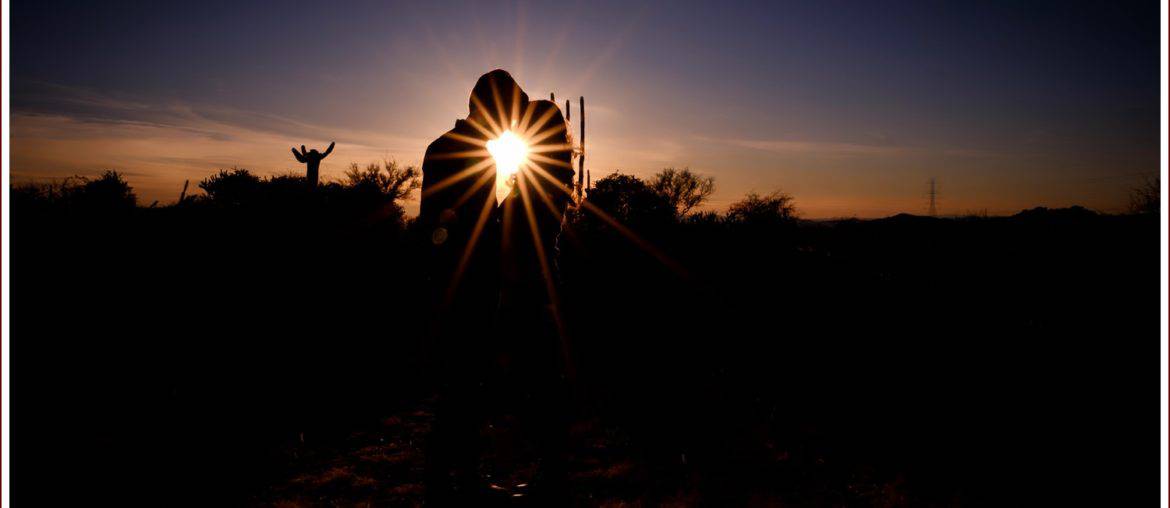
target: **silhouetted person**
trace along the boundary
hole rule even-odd
[[[435,374],[439,380],[435,422],[427,449],[427,496],[429,505],[464,505],[477,488],[478,433],[485,417],[482,388],[495,357],[491,348],[499,291],[499,225],[495,189],[495,168],[484,151],[489,136],[485,132],[502,111],[510,112],[513,99],[523,109],[529,101],[508,73],[499,70],[483,75],[475,85],[469,103],[470,114],[428,147],[423,164],[423,184],[419,219],[430,243],[427,274],[431,314],[428,328]]]
[[[521,427],[531,438],[542,464],[533,481],[532,494],[544,498],[535,500],[537,504],[555,506],[565,502],[567,488],[566,454],[569,401],[566,373],[568,350],[558,305],[557,245],[565,212],[569,205],[574,172],[571,168],[571,152],[564,118],[556,104],[544,100],[531,102],[532,118],[540,123],[529,128],[533,138],[540,138],[542,157],[519,171],[516,185],[502,203],[501,288],[497,330],[502,354],[508,358],[504,392],[510,394]]]
[[[507,72],[498,69],[482,76],[473,88],[469,116],[429,146],[423,164],[423,195],[419,219],[431,242],[428,271],[432,313],[429,330],[435,348],[439,389],[435,423],[428,449],[427,499],[431,505],[473,505],[481,487],[476,473],[480,454],[479,433],[489,413],[512,408],[535,446],[541,464],[531,491],[534,496],[546,495],[541,505],[555,505],[565,492],[565,442],[567,438],[566,397],[563,356],[554,297],[556,244],[573,177],[564,118],[553,102],[530,101]],[[486,143],[505,130],[512,130],[545,147],[540,154],[557,162],[522,166],[510,195],[497,203],[495,163],[486,152]],[[504,385],[490,385],[500,379]]]
[[[533,122],[548,118],[530,129],[534,137],[540,137],[541,155],[554,161],[535,160],[530,162],[535,168],[522,168],[518,175],[518,183],[501,205],[504,217],[503,274],[505,278],[502,289],[504,302],[512,298],[548,304],[547,277],[554,277],[557,244],[565,211],[570,203],[574,172],[571,168],[571,153],[564,117],[555,103],[543,100],[531,101]]]
[[[301,145],[299,153],[295,147],[291,150],[298,162],[306,164],[306,179],[310,188],[317,188],[319,177],[319,168],[321,160],[328,156],[332,151],[336,142],[332,142],[323,154],[314,149],[306,151],[305,145]]]

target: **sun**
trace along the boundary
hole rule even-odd
[[[495,161],[496,169],[496,185],[497,201],[501,203],[511,190],[514,184],[516,174],[520,168],[528,159],[529,148],[526,142],[510,130],[505,130],[498,138],[487,141],[486,148]]]

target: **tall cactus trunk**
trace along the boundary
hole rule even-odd
[[[584,179],[586,171],[585,162],[585,116],[584,109],[585,103],[584,98],[582,95],[579,99],[579,115],[580,121],[579,142],[581,153],[579,159],[579,164],[577,188],[577,197],[578,201],[584,198]]]
[[[306,177],[308,185],[310,189],[316,189],[318,185],[319,177],[319,163],[314,163],[310,162],[307,166],[307,170]]]

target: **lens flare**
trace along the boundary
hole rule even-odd
[[[515,175],[519,170],[520,166],[527,161],[529,149],[526,143],[518,136],[510,130],[506,130],[496,139],[487,141],[486,148],[495,161],[496,169],[496,185],[497,201],[501,202],[510,192],[515,183]]]

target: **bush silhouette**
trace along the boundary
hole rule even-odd
[[[67,178],[59,182],[31,183],[12,186],[12,197],[15,207],[22,210],[53,209],[60,211],[75,210],[88,213],[117,212],[133,211],[137,206],[137,197],[128,183],[119,172],[110,170],[95,178],[76,176]]]
[[[361,192],[373,192],[381,195],[387,199],[395,201],[409,198],[411,193],[421,186],[420,172],[415,166],[401,166],[394,160],[385,160],[380,164],[375,162],[367,164],[364,168],[356,163],[351,163],[350,168],[346,171],[344,183],[350,189]]]
[[[793,222],[797,217],[792,197],[781,192],[777,191],[770,194],[762,196],[754,192],[749,194],[742,200],[731,205],[726,216],[728,222],[749,225],[773,225]]]
[[[106,171],[103,175],[95,179],[80,178],[84,183],[79,187],[74,189],[71,196],[74,205],[86,209],[95,210],[125,211],[134,209],[137,204],[137,198],[132,189],[117,171]]]
[[[1157,214],[1160,210],[1160,178],[1156,176],[1152,177],[1145,177],[1139,186],[1131,190],[1129,212],[1135,214]]]
[[[214,203],[229,206],[238,206],[255,203],[258,198],[261,187],[261,179],[245,169],[234,168],[230,170],[221,170],[217,173],[201,181],[198,186],[206,193],[209,200]]]

